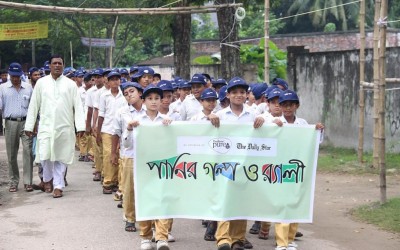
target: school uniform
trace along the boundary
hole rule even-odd
[[[102,151],[101,146],[97,145],[95,136],[92,133],[90,136],[90,141],[92,142],[93,152],[95,164],[95,171],[98,173],[102,173],[103,168],[102,155]],[[97,88],[97,86],[93,85],[87,92],[85,100],[85,105],[87,109],[92,108],[94,112],[94,101],[101,88]],[[90,122],[92,128],[93,126],[93,116],[91,121]]]
[[[142,106],[140,110],[136,110],[132,105],[127,105],[118,109],[113,124],[113,134],[119,136],[120,140],[120,154],[122,170],[121,177],[120,189],[124,195],[123,202],[123,206],[124,214],[128,222],[132,223],[136,223],[135,210],[134,183],[133,178],[134,156],[135,158],[133,143],[129,144],[126,148],[123,143],[124,141],[122,136],[123,132],[127,130],[128,123],[134,120],[137,116],[145,114],[145,110]]]
[[[181,107],[179,112],[181,117],[182,122],[183,121],[187,121],[191,119],[191,117],[195,115],[200,112],[203,108],[203,107],[200,101],[195,98],[193,94],[186,96],[185,100],[182,102]]]
[[[111,158],[112,143],[113,127],[113,121],[117,110],[120,107],[127,105],[126,100],[121,91],[118,87],[118,93],[114,96],[110,90],[105,91],[100,97],[99,102],[99,116],[104,118],[102,125],[101,130],[101,135],[103,147],[103,171],[104,175],[103,186],[106,187],[116,186],[118,183],[118,174],[119,170],[118,167],[113,165],[110,160]]]
[[[80,151],[80,155],[83,156],[87,155],[87,154],[89,151],[90,140],[90,136],[85,134],[80,137],[80,139],[78,136],[77,140]],[[85,105],[86,95],[87,95],[87,91],[83,85],[82,86],[78,88],[78,93],[81,99],[84,110],[84,114],[85,120],[86,121],[88,107]]]
[[[217,240],[217,246],[219,246],[226,243],[230,245],[234,244],[236,242],[243,242],[245,239],[245,237],[247,222],[246,220],[232,220],[230,221],[219,221],[218,223],[217,230],[215,236]],[[243,105],[243,110],[241,114],[237,115],[231,110],[230,106],[217,112],[216,114],[221,121],[226,121],[249,122],[253,122],[256,117],[255,113],[249,108],[245,105]]]
[[[154,220],[155,230],[156,228],[155,237],[156,242],[160,240],[163,241],[168,241],[168,229],[170,225],[170,221],[167,219]],[[143,240],[151,240],[153,235],[152,228],[152,220],[146,221],[139,221],[140,231],[140,235]],[[165,115],[163,115],[158,112],[157,116],[152,121],[146,113],[139,115],[135,118],[139,121],[140,124],[160,124],[161,126],[163,120],[169,118]],[[134,142],[133,131],[124,130],[123,133],[123,143],[126,148],[128,148],[132,146]]]

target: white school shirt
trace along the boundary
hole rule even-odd
[[[203,111],[202,111],[198,113],[191,118],[190,121],[207,121],[208,119],[208,118],[204,113]]]
[[[146,113],[139,115],[136,117],[140,124],[139,126],[145,124],[162,124],[163,120],[167,119],[171,119],[169,117],[158,112],[157,116],[152,121],[150,118]],[[126,129],[125,130],[123,133],[123,144],[125,148],[133,147],[134,143],[133,129],[132,131],[130,131]]]
[[[267,113],[269,112],[269,108],[266,102],[263,102],[258,105],[257,106],[256,110],[257,114],[262,114]]]
[[[308,125],[308,122],[304,119],[300,118],[299,119],[296,115],[294,123],[291,124],[300,125]],[[283,115],[280,118],[281,121],[285,124],[289,124],[286,119],[285,119]],[[324,134],[323,131],[321,132],[320,143],[322,143],[324,138]]]
[[[117,110],[121,107],[127,105],[127,102],[120,89],[118,87],[118,92],[116,96],[112,95],[111,90],[109,90],[105,92],[100,96],[99,105],[99,118],[100,116],[104,118],[101,130],[102,133],[113,134],[113,121]]]
[[[124,131],[126,131],[129,122],[135,120],[135,119],[138,115],[142,115],[146,112],[144,108],[144,106],[142,106],[140,110],[136,110],[132,105],[127,105],[118,109],[115,116],[113,123],[113,135],[118,135],[120,139],[120,154],[121,158],[125,157],[126,158],[134,158],[134,149],[133,144],[129,147],[125,147],[124,148],[122,135]]]
[[[203,108],[200,102],[194,97],[195,96],[191,94],[187,96],[186,96],[185,100],[182,102],[181,107],[179,112],[181,117],[182,121],[187,121],[191,119],[191,117],[202,111]]]
[[[176,121],[181,121],[181,117],[179,113],[180,112],[176,112],[171,109],[170,108],[167,114],[166,114],[171,120]]]
[[[222,121],[235,121],[248,122],[252,122],[254,121],[256,117],[255,112],[248,108],[246,108],[246,105],[243,105],[243,109],[241,114],[238,116],[234,113],[232,111],[229,105],[228,107],[227,107],[217,112],[216,114],[220,119]]]
[[[93,97],[93,108],[99,109],[99,104],[100,98],[104,92],[105,93],[107,90],[107,89],[104,85],[103,87],[99,89]]]
[[[169,109],[179,114],[182,103],[181,99],[179,97],[177,100],[170,104]]]
[[[81,100],[84,110],[85,118],[87,115],[87,108],[85,104],[86,97],[87,93],[87,90],[82,86],[78,88],[78,93],[81,99]]]

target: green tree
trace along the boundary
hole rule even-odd
[[[192,18],[192,26],[191,35],[192,39],[216,39],[218,36],[218,29],[214,24],[211,19],[211,14],[205,13],[203,14],[197,14],[196,17],[198,18]]]

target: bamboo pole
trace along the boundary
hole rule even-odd
[[[239,3],[204,6],[177,7],[161,8],[85,8],[65,7],[51,6],[28,4],[10,2],[4,1],[0,1],[0,7],[5,7],[17,9],[31,10],[36,11],[57,12],[79,14],[77,13],[86,14],[97,14],[120,15],[152,15],[175,14],[204,13],[208,13],[215,12],[220,8],[229,7],[239,7],[244,4]]]
[[[264,22],[265,28],[264,26],[265,31],[264,40],[264,80],[267,84],[270,80],[269,79],[269,7],[270,5],[269,0],[265,0],[265,5]]]
[[[363,161],[364,139],[364,135],[365,113],[365,96],[363,83],[365,79],[365,0],[361,0],[360,7],[360,52],[359,56],[360,60],[360,78],[359,101],[359,124],[358,147],[358,160],[361,164]]]
[[[380,25],[380,46],[379,65],[380,70],[379,93],[379,118],[378,116],[379,124],[379,157],[380,181],[380,203],[382,204],[386,203],[387,199],[386,192],[386,176],[385,147],[385,104],[386,74],[386,42],[387,24]],[[383,0],[381,5],[380,18],[387,17],[387,0]]]
[[[373,118],[374,122],[373,135],[373,167],[378,168],[379,160],[379,113],[379,83],[380,78],[379,63],[379,28],[378,23],[380,14],[381,0],[376,0],[375,3],[374,27],[373,40],[373,76],[374,88],[373,101],[374,107]]]
[[[113,66],[113,58],[112,60],[113,52],[113,47],[111,44],[110,48],[110,52],[109,57],[110,55],[109,62],[109,67],[112,68]],[[118,22],[118,16],[116,16],[115,22],[113,27],[112,30],[111,39],[114,40],[116,27]]]

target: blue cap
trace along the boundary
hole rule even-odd
[[[266,98],[268,98],[268,94],[273,90],[277,88],[280,88],[275,85],[272,85],[270,86],[266,89],[265,93],[264,93]]]
[[[84,81],[86,81],[86,82],[91,80],[92,75],[90,74],[92,73],[86,72],[84,76]]]
[[[129,73],[127,69],[123,68],[119,70],[119,72],[122,76],[122,74],[126,74],[129,75]]]
[[[218,99],[218,95],[217,95],[216,91],[211,88],[206,88],[208,89],[203,90],[200,97],[201,100],[208,99]]]
[[[127,81],[127,82],[121,84],[120,87],[122,92],[128,88],[133,87],[134,87],[142,92],[143,92],[143,88],[139,83],[135,82],[131,82]]]
[[[227,92],[227,86],[223,86],[219,91],[219,96],[218,94],[219,100],[221,102],[226,98]]]
[[[8,74],[11,76],[22,76],[23,74],[22,68],[20,64],[15,62],[13,63],[11,63],[8,70]]]
[[[76,70],[72,67],[66,67],[63,72],[63,75],[69,78],[71,78],[75,76],[75,72]]]
[[[133,75],[132,78],[137,78],[141,77],[145,74],[155,75],[154,74],[154,70],[152,68],[148,67],[139,67],[139,68],[138,72]]]
[[[124,77],[121,76],[120,83],[122,83],[120,84],[125,83],[129,81]]]
[[[288,83],[284,80],[280,78],[275,78],[272,80],[272,84],[275,85],[284,87],[283,88],[283,90],[287,90],[288,88]]]
[[[248,90],[249,86],[246,82],[246,81],[239,77],[233,77],[229,82],[227,86],[227,90],[228,92],[234,87],[241,86],[246,89],[246,91]]]
[[[183,78],[179,76],[175,76],[174,79],[174,81],[177,81],[183,79]]]
[[[103,74],[103,69],[102,68],[98,68],[94,70],[93,69],[92,75],[97,75],[102,76]]]
[[[207,80],[205,76],[202,74],[194,74],[192,77],[190,82],[188,83],[191,84],[199,83],[204,85],[207,84]]]
[[[117,77],[121,78],[121,74],[115,71],[111,71],[109,74],[108,72],[107,79],[109,79],[114,76],[119,76]]]
[[[297,94],[295,94],[297,93],[291,90],[286,90],[284,91],[283,91],[279,97],[279,103],[281,103],[287,101],[292,101],[299,102],[299,98]]]
[[[251,91],[253,94],[256,100],[260,99],[263,95],[267,89],[269,87],[264,83],[257,83],[252,86]]]
[[[171,82],[167,80],[161,80],[157,85],[157,87],[161,88],[164,91],[172,91],[174,90]]]
[[[216,80],[213,80],[212,82],[212,86],[216,87],[214,86],[225,85],[223,86],[227,85],[227,83],[225,79],[221,78],[220,78]]]
[[[44,66],[43,67],[45,72],[49,72],[50,70],[50,65],[49,61],[45,61],[44,64]]]
[[[176,81],[171,81],[172,86],[174,90],[179,88],[179,83]]]
[[[79,70],[75,71],[75,77],[78,77],[86,75],[84,74],[86,73],[82,70]]]
[[[103,76],[108,76],[109,73],[113,71],[115,72],[119,72],[118,68],[115,70],[108,68],[103,68],[105,69],[101,69],[103,70],[102,75]]]
[[[133,71],[136,71],[140,68],[138,66],[134,65],[132,66],[131,66],[129,71],[130,71],[131,74]]]
[[[179,89],[186,88],[191,88],[191,86],[189,82],[183,79],[181,79],[178,81],[179,87]]]
[[[29,75],[32,75],[33,72],[39,71],[40,70],[36,67],[31,67],[31,69],[30,67],[28,71]]]
[[[146,99],[144,98],[151,93],[155,93],[159,94],[162,99],[163,97],[163,90],[160,88],[152,84],[149,84],[143,91],[142,99]]]
[[[280,97],[280,95],[284,92],[279,88],[277,87],[273,89],[266,95],[268,96],[266,96],[268,100],[270,100],[276,97]]]

